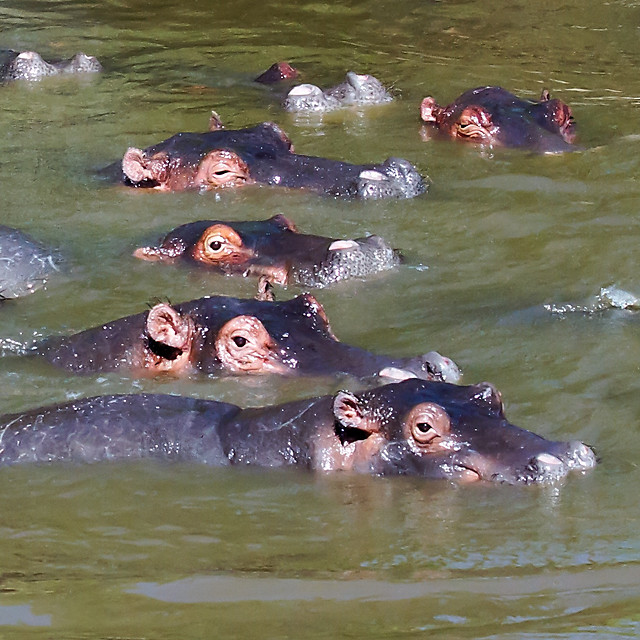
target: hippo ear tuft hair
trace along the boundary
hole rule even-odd
[[[377,430],[374,423],[367,414],[366,408],[361,400],[353,393],[346,391],[340,391],[334,396],[333,405],[333,413],[335,418],[342,427],[349,429],[353,429],[370,434]]]

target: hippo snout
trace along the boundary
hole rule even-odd
[[[530,458],[523,468],[512,473],[500,471],[493,473],[490,479],[495,482],[501,482],[509,484],[544,484],[556,482],[567,476],[570,471],[586,471],[596,466],[597,460],[595,454],[588,446],[578,441],[566,443],[557,443],[559,446],[550,451],[543,451]]]
[[[412,198],[427,192],[427,183],[412,164],[405,159],[397,158],[390,158],[381,165],[361,171],[358,178],[357,190],[358,196],[364,199],[375,199],[391,197],[400,198]]]

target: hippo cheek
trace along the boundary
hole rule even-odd
[[[403,475],[434,479],[443,479],[463,483],[469,483],[481,480],[481,476],[475,468],[460,463],[456,458],[455,454],[447,453],[431,453],[417,451],[406,442],[394,442],[389,444],[382,449],[374,471],[381,475]]]
[[[217,149],[206,155],[201,161],[193,183],[194,187],[205,190],[229,187],[237,187],[252,183],[247,164],[234,152],[223,149]]]
[[[215,341],[215,352],[219,363],[225,371],[234,374],[260,374],[273,373],[281,375],[293,374],[296,365],[292,363],[288,365],[284,363],[279,353],[278,346],[259,319],[253,316],[236,316],[225,324],[219,331]]]

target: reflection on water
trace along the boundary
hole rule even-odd
[[[251,297],[255,283],[138,263],[130,252],[180,224],[199,219],[263,219],[282,212],[308,233],[350,238],[376,232],[407,255],[408,265],[367,282],[348,282],[317,292],[338,337],[379,353],[416,354],[436,349],[461,363],[467,383],[489,379],[502,390],[510,420],[553,439],[581,439],[595,447],[602,464],[591,473],[555,487],[461,487],[403,479],[315,478],[303,473],[250,473],[148,464],[3,469],[0,497],[0,626],[13,637],[208,637],[388,637],[587,638],[638,637],[638,461],[640,454],[638,364],[640,353],[634,312],[605,309],[589,314],[550,314],[542,305],[587,301],[608,282],[622,291],[638,292],[638,100],[639,12],[635,2],[566,2],[562,6],[503,0],[488,7],[480,2],[346,1],[337,3],[173,2],[6,0],[0,8],[5,48],[38,50],[46,57],[67,57],[80,50],[98,56],[106,71],[97,79],[57,78],[0,87],[3,224],[19,227],[66,257],[65,270],[41,292],[0,306],[0,393],[4,412],[101,393],[157,391],[213,398],[253,407],[333,391],[351,382],[320,380],[133,380],[115,376],[73,377],[15,353],[35,337],[76,331],[143,310],[151,299],[187,300],[211,293]],[[289,134],[298,152],[364,163],[405,156],[433,181],[428,195],[409,201],[348,202],[261,187],[216,195],[141,193],[96,178],[93,171],[121,157],[128,146],[145,147],[176,132],[204,130],[212,108],[230,129],[272,119]],[[417,107],[426,94],[447,102],[470,87],[494,84],[535,99],[544,87],[573,107],[583,152],[546,158],[422,137]],[[304,121],[281,110],[282,90],[251,81],[276,60],[288,60],[302,71],[301,81],[332,87],[349,69],[373,74],[394,91],[395,102],[369,110],[346,110]],[[281,300],[300,292],[290,287]]]

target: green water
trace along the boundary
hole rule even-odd
[[[593,445],[603,461],[594,472],[554,487],[453,486],[436,482],[270,472],[248,473],[174,465],[132,464],[4,469],[0,474],[0,638],[501,638],[631,638],[640,636],[639,432],[639,315],[628,311],[554,316],[543,311],[544,303],[582,303],[612,283],[638,294],[640,101],[640,5],[635,2],[408,2],[224,2],[3,0],[0,6],[0,46],[66,58],[81,49],[104,62],[102,77],[0,86],[1,223],[19,227],[56,248],[66,257],[65,272],[44,291],[1,308],[0,346],[47,334],[76,331],[142,309],[153,299],[186,300],[210,293],[252,296],[254,284],[136,262],[129,253],[179,224],[203,218],[262,219],[283,212],[305,231],[342,238],[376,232],[404,251],[410,262],[394,273],[317,292],[340,339],[375,351],[405,355],[437,349],[462,365],[467,383],[490,379],[502,390],[510,420],[553,439],[581,439]],[[347,202],[262,187],[217,195],[144,193],[110,186],[94,178],[93,170],[121,157],[128,146],[146,147],[178,131],[205,130],[211,108],[232,128],[272,119],[287,131],[300,153],[371,163],[393,155],[408,158],[433,180],[429,195],[410,201]],[[495,83],[526,97],[537,97],[544,87],[573,107],[584,151],[556,158],[505,151],[488,152],[439,140],[423,140],[417,107],[426,94],[446,103],[467,88]],[[116,376],[76,377],[12,356],[6,347],[0,360],[1,410],[14,411],[92,394],[152,390],[258,405],[332,391],[341,384],[324,380],[128,380]],[[343,79],[346,69],[372,73],[395,90],[396,102],[367,111],[337,112],[317,122],[282,113],[274,90],[252,84],[251,78],[281,58],[294,63],[309,81],[326,87]]]

